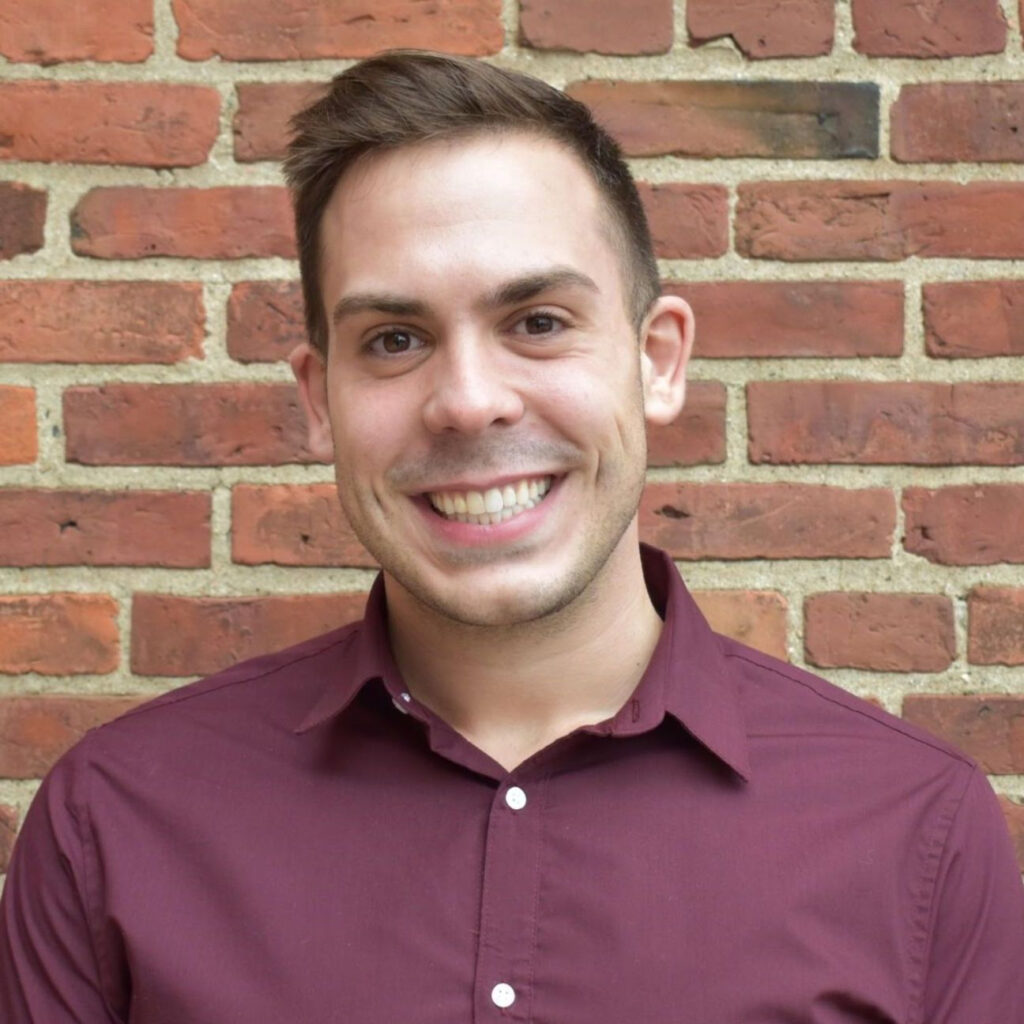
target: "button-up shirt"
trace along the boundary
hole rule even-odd
[[[0,1018],[7,1024],[131,1021],[135,1024],[444,1024],[516,1021],[540,1024],[832,1024],[861,1021],[913,1024],[1015,1024],[1024,1020],[1024,894],[995,798],[975,764],[937,740],[805,672],[712,633],[665,555],[644,551],[646,583],[665,624],[642,682],[614,718],[564,736],[508,773],[408,694],[389,652],[385,596],[378,580],[362,622],[180,689],[90,733],[50,774],[27,816],[6,883],[0,939]]]

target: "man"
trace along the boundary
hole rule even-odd
[[[336,78],[327,97],[299,116],[287,169],[294,194],[310,342],[292,355],[313,451],[333,458],[344,512],[383,568],[362,622],[176,691],[91,734],[51,772],[27,818],[4,896],[0,1013],[6,1022],[347,1022],[537,1021],[570,1024],[894,1021],[904,1024],[1011,1024],[1024,1018],[1024,898],[996,802],[978,768],[954,750],[807,674],[711,633],[666,556],[638,545],[636,510],[645,474],[645,422],[668,423],[681,408],[694,319],[683,300],[662,296],[637,194],[617,150],[580,106],[535,80],[475,62],[396,52],[360,64]]]

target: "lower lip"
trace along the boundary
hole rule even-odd
[[[562,478],[554,478],[543,500],[523,513],[498,523],[485,525],[465,522],[446,518],[437,512],[426,497],[416,498],[416,503],[432,531],[446,541],[460,546],[481,547],[504,544],[515,541],[536,527],[547,514],[552,503],[556,500]]]

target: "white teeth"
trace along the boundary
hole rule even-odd
[[[448,518],[479,525],[493,525],[510,519],[536,506],[551,487],[551,478],[522,479],[516,483],[488,489],[484,491],[448,492],[433,492],[428,495],[430,502],[437,511]]]

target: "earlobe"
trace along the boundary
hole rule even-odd
[[[664,425],[673,421],[682,409],[685,398],[686,370],[694,340],[694,318],[690,306],[679,296],[663,295],[655,301],[645,321],[642,356],[645,418],[652,424]]]
[[[314,456],[332,462],[334,453],[327,389],[327,367],[325,358],[308,343],[302,343],[293,350],[288,358],[297,383],[301,403],[305,412],[307,423],[308,448]]]

